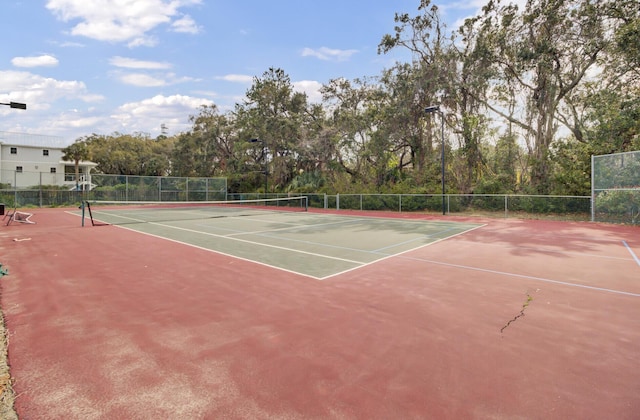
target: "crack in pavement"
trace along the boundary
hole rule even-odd
[[[523,317],[525,314],[524,312],[530,303],[533,299],[533,297],[527,292],[526,297],[527,295],[527,299],[523,305],[521,310],[514,318],[510,320],[501,328],[500,332],[503,333],[503,332],[510,324],[514,322],[519,318]]]

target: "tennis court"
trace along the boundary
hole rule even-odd
[[[247,206],[246,202],[230,203],[220,206],[197,203],[168,205],[163,203],[127,206],[117,205],[115,209],[94,204],[93,218],[100,223],[120,225],[139,232],[164,238],[185,244],[256,262],[318,279],[323,279],[451,237],[481,226],[481,224],[437,221],[423,221],[310,213],[294,199],[295,207],[281,205],[292,200],[272,200],[271,206]]]
[[[95,206],[91,206],[95,224],[81,226],[80,209],[34,209],[31,224],[14,223],[0,227],[0,264],[9,271],[0,281],[2,306],[9,338],[9,357],[19,418],[112,419],[192,418],[197,419],[421,419],[602,418],[635,419],[640,411],[640,377],[637,372],[640,343],[640,239],[637,227],[589,223],[356,212],[258,208],[209,213],[203,209]]]

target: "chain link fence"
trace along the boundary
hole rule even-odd
[[[137,201],[218,201],[226,199],[227,191],[226,178],[208,178],[108,175],[98,174],[92,175],[90,182],[82,182],[81,186],[86,188],[76,189],[75,177],[69,178],[69,174],[27,173],[13,171],[4,178],[15,181],[0,184],[0,202],[10,207],[54,207],[79,205],[82,200]]]
[[[613,155],[593,156],[592,161],[592,196],[505,195],[495,194],[375,194],[300,194],[307,196],[310,208],[434,213],[510,217],[554,218],[568,220],[590,220],[599,222],[640,224],[640,152],[630,152]],[[298,194],[262,194],[252,193],[228,194],[226,178],[167,177],[96,174],[91,176],[90,189],[77,191],[72,174],[39,173],[12,173],[3,175],[3,179],[11,179],[11,182],[0,183],[0,202],[7,206],[34,207],[76,206],[83,200],[130,201],[215,201],[241,199],[280,198]]]
[[[300,194],[307,196],[309,208],[368,211],[443,213],[443,201],[445,214],[495,217],[546,218],[566,220],[577,220],[588,221],[590,217],[591,203],[591,197],[587,196],[512,195],[488,194],[448,194],[444,195],[438,194],[308,194]],[[264,198],[265,194],[245,194],[229,194],[229,199],[257,199]],[[281,198],[297,194],[268,194],[269,198]]]
[[[94,186],[87,194],[87,199],[94,200],[125,201],[166,201],[170,202],[181,201],[216,201],[225,200],[227,196],[227,178],[168,177],[113,175],[96,174],[92,176],[91,181]]]
[[[591,217],[592,221],[613,223],[640,224],[640,151],[629,152],[596,156],[592,156],[592,198],[593,204]]]

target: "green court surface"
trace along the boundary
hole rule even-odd
[[[187,220],[164,220],[155,210],[148,214],[140,210],[129,213],[104,211],[94,211],[93,218],[109,223],[117,223],[126,217],[127,223],[120,227],[259,263],[318,279],[323,279],[466,232],[483,225],[466,223],[347,216],[301,212],[274,212],[253,210],[250,214],[235,215],[231,214],[220,217],[203,216]]]

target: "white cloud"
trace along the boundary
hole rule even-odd
[[[59,61],[54,57],[46,54],[44,55],[28,57],[16,57],[11,60],[12,64],[17,67],[53,67],[58,65]]]
[[[295,91],[306,93],[308,98],[309,102],[316,103],[320,103],[322,100],[322,96],[320,92],[322,85],[320,82],[314,81],[299,81],[297,82],[293,82],[293,86]]]
[[[483,14],[482,9],[487,4],[487,0],[467,0],[463,1],[458,1],[444,4],[439,8],[445,16],[450,12],[457,15],[457,11],[470,11],[470,13],[463,17],[456,19],[451,25],[451,29],[458,29],[463,25],[466,19],[472,18]],[[527,0],[512,0],[504,2],[504,5],[513,4],[517,6],[520,11],[524,10]]]
[[[143,47],[152,47],[157,46],[158,42],[157,38],[149,36],[146,36],[142,37],[138,37],[127,43],[128,48]]]
[[[142,87],[155,87],[164,86],[167,84],[165,80],[150,76],[146,74],[138,73],[131,73],[120,76],[119,80],[125,84]]]
[[[110,58],[109,63],[112,65],[118,67],[136,69],[167,69],[172,67],[171,63],[151,61],[136,60],[136,59],[117,56]]]
[[[82,36],[100,41],[119,42],[127,42],[130,47],[155,45],[157,41],[146,33],[163,24],[170,24],[174,17],[180,15],[179,8],[187,6],[200,4],[202,0],[103,0],[99,2],[83,0],[48,0],[46,7],[61,20],[66,22],[80,20],[71,29],[70,34],[78,36]],[[188,16],[183,16],[177,20],[177,27],[188,33],[189,28],[195,27],[195,21],[189,27]]]
[[[253,80],[253,76],[246,75],[232,74],[228,74],[228,75],[217,77],[217,79],[237,83],[251,83]]]
[[[321,47],[320,49],[304,48],[301,55],[304,57],[309,56],[315,57],[322,60],[331,61],[343,61],[347,60],[354,54],[358,52],[357,50],[346,50],[332,49],[325,47]]]
[[[102,96],[88,94],[86,86],[83,82],[77,81],[63,81],[44,77],[27,72],[13,71],[0,71],[0,78],[3,82],[0,88],[0,99],[12,98],[10,100],[27,103],[29,109],[48,109],[54,101],[63,98],[71,100],[94,101],[103,100]]]
[[[189,15],[185,15],[185,16],[177,20],[172,23],[172,28],[174,32],[195,34],[200,33],[201,29],[196,23]]]
[[[154,133],[159,133],[162,124],[166,124],[172,133],[188,130],[191,126],[189,119],[189,115],[196,115],[200,107],[204,105],[213,105],[213,101],[206,99],[180,95],[167,96],[157,95],[139,102],[134,102],[125,104],[120,107],[109,117],[119,125],[124,132],[144,132],[149,133],[150,129]]]
[[[204,96],[213,97],[217,97],[218,95],[218,93],[214,91],[200,90],[195,90],[197,91],[193,91],[193,93]]]
[[[142,87],[155,87],[179,84],[181,83],[194,82],[199,80],[188,77],[177,77],[174,73],[158,74],[154,76],[144,73],[127,73],[125,74],[118,74],[116,78],[125,84]]]
[[[81,48],[85,46],[84,44],[77,42],[72,42],[68,41],[62,42],[50,41],[55,45],[57,45],[64,48]]]

